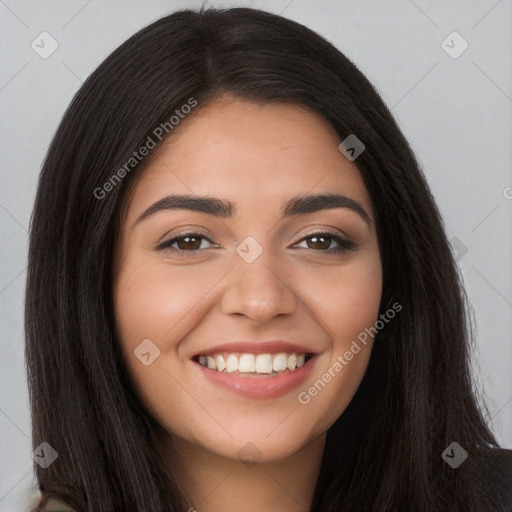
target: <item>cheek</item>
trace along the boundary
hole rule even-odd
[[[377,252],[368,252],[364,257],[354,260],[353,264],[342,266],[330,272],[325,272],[317,279],[308,280],[309,284],[305,297],[316,316],[332,339],[333,345],[333,352],[344,350],[364,329],[374,324],[378,317],[380,303],[382,291],[382,274],[379,256]]]
[[[382,289],[382,274],[380,260],[377,252],[373,252],[345,267],[341,267],[330,275],[318,280],[310,296],[314,302],[309,305],[315,312],[316,317],[331,337],[331,344],[329,352],[323,356],[317,372],[307,388],[302,389],[299,401],[313,417],[319,418],[316,432],[321,433],[331,426],[347,407],[355,394],[365,373],[371,353],[373,338],[367,335],[365,330],[374,326],[378,318]]]
[[[134,251],[130,258],[124,261],[114,287],[114,304],[117,329],[122,352],[141,402],[149,409],[154,417],[160,418],[161,410],[172,409],[179,405],[179,386],[175,386],[174,380],[168,372],[172,361],[178,361],[178,350],[180,342],[186,334],[198,320],[197,316],[200,308],[196,307],[212,286],[208,278],[198,280],[197,271],[183,266],[174,271],[164,262],[148,261]],[[140,353],[139,344],[148,339],[158,347],[160,353],[148,366],[144,365],[134,352]]]
[[[333,303],[337,302],[337,314],[333,311],[334,324],[333,329],[337,334],[335,340],[335,345],[341,342],[345,343],[356,338],[362,332],[368,327],[374,324],[378,317],[382,288],[380,270],[374,267],[370,267],[359,273],[355,273],[346,279],[341,286],[336,295],[333,299]]]
[[[165,342],[165,349],[171,349],[173,344],[177,344],[180,338],[179,333],[183,331],[188,323],[195,320],[196,307],[211,287],[210,279],[197,279],[197,271],[190,267],[182,267],[172,273],[166,263],[138,261],[134,259],[126,263],[118,278],[115,289],[115,312],[119,330],[124,344],[137,344],[147,338],[152,339],[159,347]]]

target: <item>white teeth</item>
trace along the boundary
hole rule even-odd
[[[256,370],[256,365],[255,358],[253,354],[243,354],[240,358],[239,362],[239,366],[238,368],[239,372],[255,372]]]
[[[241,373],[276,374],[287,370],[292,371],[303,366],[306,361],[306,354],[287,353],[269,354],[271,353],[256,354],[245,353],[240,355],[232,354],[200,355],[197,361],[203,366],[216,371],[232,373],[237,371]]]
[[[284,371],[287,367],[288,363],[288,358],[286,353],[279,353],[274,357],[273,362],[273,370],[276,372],[280,371]]]
[[[228,358],[226,367],[226,371],[231,373],[238,370],[238,358],[236,355],[232,354],[228,356]]]
[[[272,373],[272,357],[271,355],[267,353],[268,354],[258,354],[256,357],[256,372],[259,373]]]
[[[226,364],[223,356],[221,355],[217,355],[215,359],[216,363],[216,368],[217,370],[222,372],[226,367]]]

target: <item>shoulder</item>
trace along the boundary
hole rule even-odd
[[[77,510],[70,505],[63,499],[56,495],[49,495],[41,497],[41,498],[37,508],[32,509],[31,512],[77,512]]]

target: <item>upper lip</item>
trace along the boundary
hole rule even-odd
[[[221,352],[236,353],[254,353],[252,354],[268,353],[291,352],[299,354],[314,354],[314,352],[305,347],[289,341],[281,340],[266,340],[264,341],[238,341],[230,342],[206,348],[199,352],[195,353],[193,357]]]

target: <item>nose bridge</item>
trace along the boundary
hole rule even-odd
[[[295,310],[297,302],[292,286],[284,272],[281,271],[282,267],[279,257],[272,249],[263,247],[252,237],[248,237],[237,246],[234,258],[234,267],[228,276],[228,282],[222,300],[222,309],[227,314],[239,313],[259,321],[265,321],[279,314],[290,314]]]

